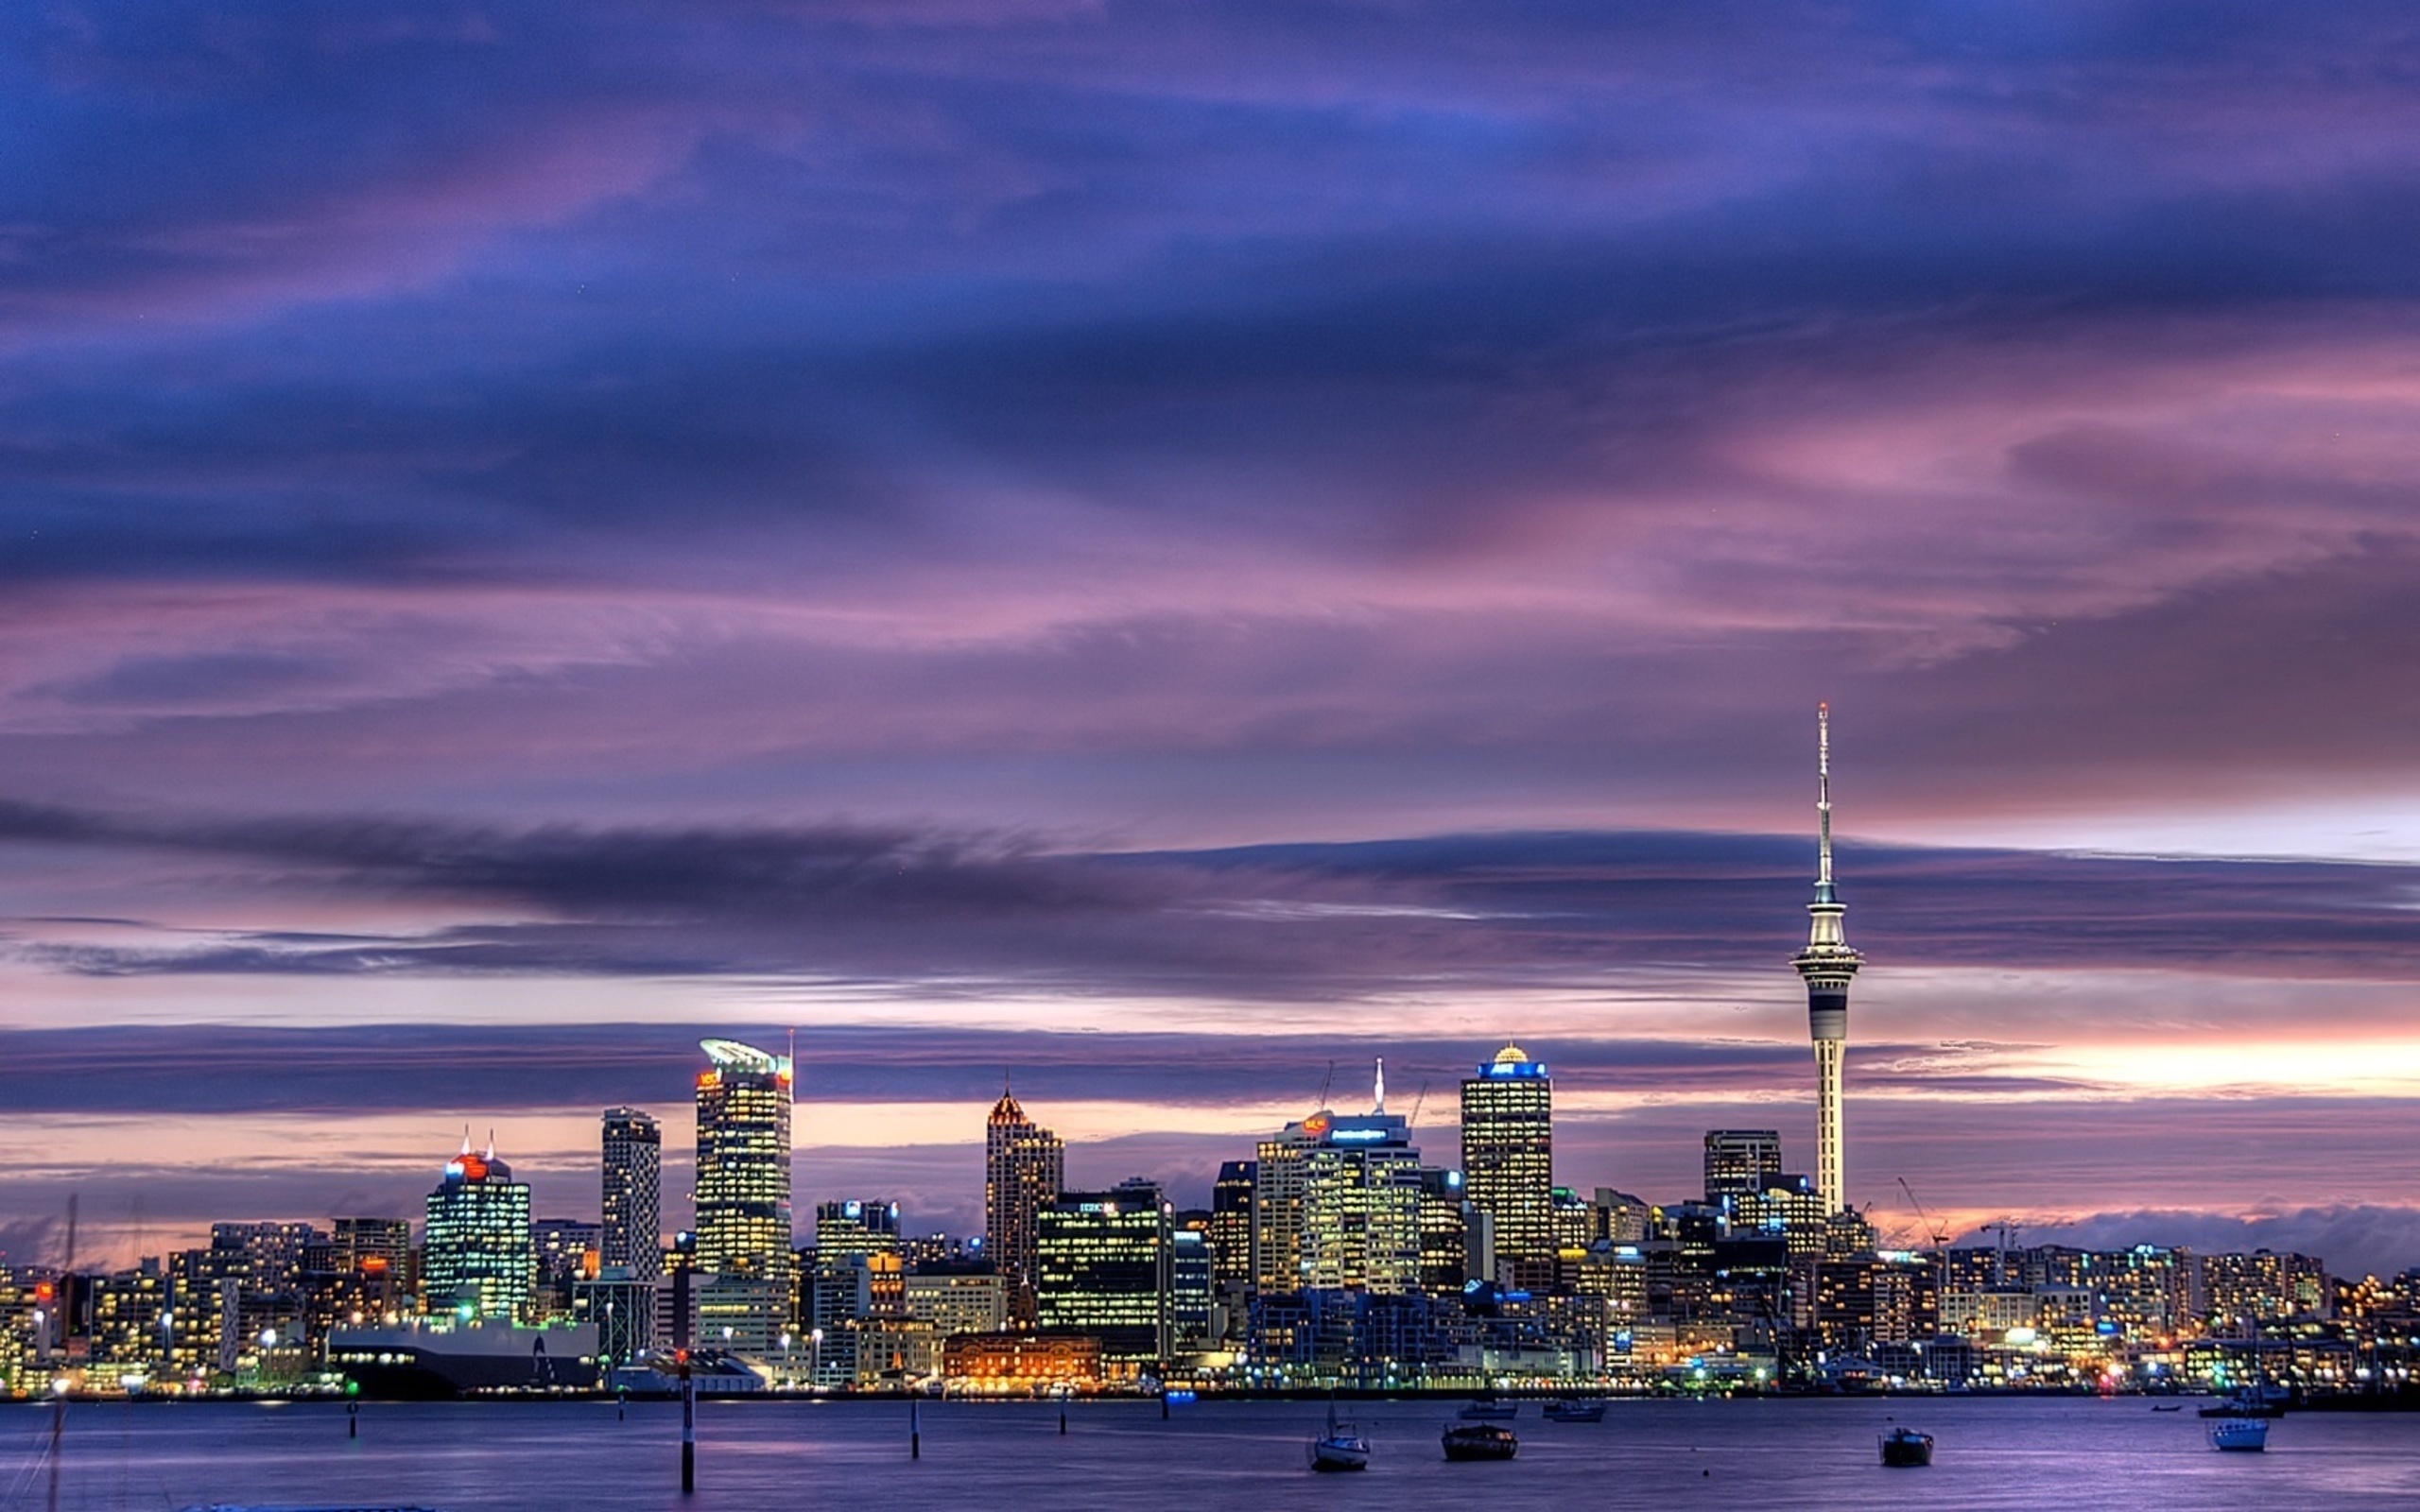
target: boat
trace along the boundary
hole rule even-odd
[[[1459,1417],[1465,1421],[1494,1421],[1510,1420],[1517,1417],[1519,1406],[1518,1401],[1508,1401],[1498,1398],[1491,1388],[1481,1392],[1460,1410]]]
[[[1372,1447],[1351,1423],[1339,1420],[1335,1400],[1330,1399],[1324,1434],[1312,1441],[1309,1447],[1309,1465],[1313,1470],[1322,1472],[1357,1471],[1367,1469]]]
[[[1902,1426],[1894,1427],[1878,1438],[1880,1460],[1885,1467],[1910,1468],[1930,1466],[1935,1442],[1932,1436]]]
[[[1517,1454],[1518,1440],[1512,1431],[1492,1422],[1448,1424],[1442,1432],[1442,1445],[1444,1457],[1450,1461],[1509,1460]]]
[[[1609,1403],[1602,1398],[1560,1399],[1547,1401],[1542,1409],[1543,1416],[1549,1421],[1571,1423],[1593,1423],[1602,1421]]]
[[[2212,1448],[2217,1451],[2264,1452],[2270,1423],[2267,1418],[2251,1417],[2222,1418],[2208,1427],[2207,1435]]]
[[[593,1322],[531,1330],[500,1323],[452,1326],[415,1323],[403,1325],[340,1328],[330,1331],[326,1359],[363,1397],[408,1400],[441,1400],[498,1393],[586,1393],[599,1386],[598,1330]]]
[[[2177,1413],[2182,1411],[2184,1403],[2153,1404],[2151,1410],[2155,1413]]]

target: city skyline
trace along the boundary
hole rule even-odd
[[[479,7],[475,14],[101,0],[0,28],[24,163],[0,199],[0,1252],[49,1259],[74,1194],[88,1254],[128,1260],[217,1220],[417,1212],[462,1126],[491,1128],[545,1215],[587,1216],[599,1109],[650,1110],[666,1172],[689,1169],[695,1040],[799,1045],[796,1217],[822,1197],[884,1192],[959,1232],[981,1227],[982,1120],[1005,1074],[1065,1145],[1072,1191],[1144,1175],[1201,1202],[1220,1163],[1308,1113],[1325,1072],[1380,1058],[1425,1150],[1449,1149],[1458,1082],[1508,1041],[1554,1066],[1558,1177],[1685,1192],[1707,1128],[1779,1129],[1792,1169],[1824,1178],[1806,1048],[1806,715],[1829,705],[1839,871],[1858,916],[1841,1198],[1910,1232],[1900,1178],[1958,1225],[2316,1252],[2360,1270],[2420,1257],[2420,463],[2409,205],[2420,105],[2396,70],[2411,24],[2391,6],[2253,15],[2163,4],[1962,9],[1784,5],[1755,25],[1660,9],[1101,4]]]

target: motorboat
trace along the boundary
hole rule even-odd
[[[2264,1452],[2270,1424],[2267,1418],[2247,1417],[2223,1418],[2212,1423],[2206,1432],[2212,1448],[2219,1451],[2257,1452]]]
[[[1460,1410],[1459,1417],[1465,1421],[1496,1421],[1511,1420],[1518,1416],[1519,1402],[1505,1400],[1497,1397],[1492,1389],[1481,1392]]]
[[[1930,1466],[1935,1442],[1931,1435],[1900,1425],[1893,1428],[1878,1437],[1880,1463],[1886,1467],[1913,1468]]]
[[[1543,1416],[1549,1421],[1568,1423],[1593,1423],[1602,1421],[1607,1409],[1607,1400],[1602,1398],[1582,1398],[1551,1400],[1542,1408]]]
[[[1335,1402],[1331,1398],[1324,1433],[1309,1445],[1309,1465],[1313,1470],[1322,1472],[1357,1471],[1367,1469],[1372,1447],[1353,1424],[1340,1420]]]
[[[1448,1424],[1442,1432],[1442,1445],[1444,1457],[1450,1461],[1509,1460],[1517,1454],[1518,1439],[1512,1430],[1492,1422]]]
[[[2182,1411],[2184,1403],[2153,1404],[2151,1410],[2154,1413],[2177,1413]]]

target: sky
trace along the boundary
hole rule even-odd
[[[1814,706],[1830,702],[1847,934],[1863,952],[1848,1057],[1848,1194],[1895,1235],[2007,1219],[2042,1239],[2304,1246],[2351,1273],[2420,1265],[2420,17],[2402,5],[1780,3],[1748,10],[1551,0],[734,0],[358,4],[66,0],[0,12],[0,1251],[56,1262],[71,1194],[88,1260],[184,1244],[212,1219],[411,1212],[465,1130],[494,1137],[547,1213],[594,1214],[596,1109],[652,1106],[683,1166],[698,1037],[798,1038],[798,1198],[896,1195],[915,1228],[978,1221],[980,1115],[1002,1083],[1071,1141],[1071,1180],[1158,1176],[1184,1200],[1284,1120],[1360,1099],[1376,1057],[1432,1155],[1453,1158],[1455,1081],[1510,1038],[1557,1069],[1559,1181],[1686,1196],[1705,1127],[1772,1125],[1811,1164],[1812,1078],[1793,954],[1813,873]]]

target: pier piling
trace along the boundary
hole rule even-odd
[[[682,1491],[683,1495],[694,1494],[695,1488],[696,1433],[695,1428],[695,1387],[688,1362],[684,1358],[681,1367],[683,1406],[682,1454]]]

